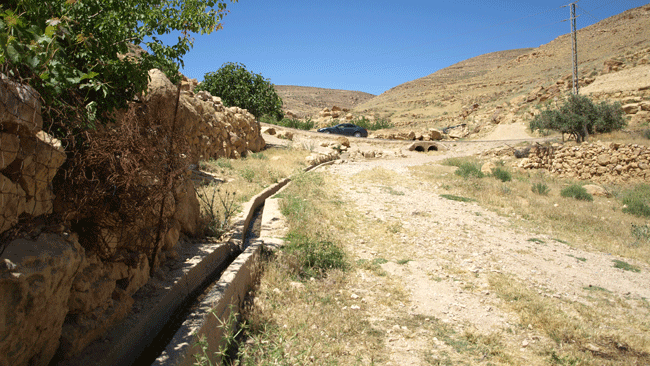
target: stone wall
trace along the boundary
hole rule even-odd
[[[196,163],[200,160],[215,159],[220,157],[235,158],[245,156],[250,152],[257,152],[265,147],[265,142],[260,132],[260,126],[253,115],[246,110],[236,107],[225,108],[220,98],[211,95],[205,91],[194,93],[193,89],[196,84],[190,80],[186,80],[182,85],[177,118],[177,127],[188,139],[192,153],[192,162]],[[163,109],[165,114],[174,116],[176,105],[177,89],[160,70],[155,69],[148,72],[151,79],[144,102]]]
[[[8,242],[0,263],[0,365],[47,365],[53,357],[71,358],[91,342],[104,334],[108,328],[128,314],[134,301],[132,296],[149,281],[150,266],[146,254],[127,250],[136,238],[126,227],[127,234],[102,231],[100,236],[110,244],[110,260],[104,260],[82,248],[76,235],[61,227],[52,228],[41,225],[27,236]],[[21,215],[39,216],[53,211],[52,179],[65,160],[66,155],[60,143],[42,130],[40,97],[31,87],[12,82],[3,76],[0,82],[0,233],[11,228]],[[225,108],[219,99],[206,92],[193,93],[196,82],[183,79],[176,122],[177,130],[189,139],[191,164],[203,159],[224,157],[235,158],[263,149],[265,144],[254,116],[243,109],[235,107]],[[165,216],[170,222],[162,236],[162,247],[156,262],[175,257],[175,248],[182,233],[193,235],[199,228],[199,204],[188,172],[185,180],[175,185],[174,191],[167,194]],[[148,92],[141,100],[144,112],[170,116],[176,112],[177,89],[159,70],[151,70]],[[137,232],[143,228],[131,228]]]
[[[632,181],[650,181],[650,148],[642,145],[594,142],[596,143],[584,143],[572,146],[556,144],[548,145],[539,145],[531,147],[528,158],[522,159],[518,164],[519,168],[530,169],[543,169],[563,177],[594,181],[604,183],[616,183]]]
[[[0,233],[4,232],[17,222],[21,215],[37,216],[52,212],[52,199],[51,182],[58,169],[65,160],[65,154],[60,142],[42,130],[42,121],[40,95],[31,87],[15,83],[0,74]]]

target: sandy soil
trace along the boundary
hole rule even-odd
[[[448,157],[441,155],[414,155],[401,159],[379,160],[332,165],[325,170],[340,177],[341,197],[364,214],[366,222],[398,221],[401,225],[401,237],[387,254],[384,242],[361,239],[349,247],[354,257],[369,259],[380,257],[388,258],[396,252],[402,253],[402,259],[411,259],[407,264],[399,264],[392,260],[381,266],[391,275],[399,279],[410,294],[410,298],[404,300],[403,316],[419,315],[436,318],[462,329],[469,326],[485,334],[509,328],[520,321],[499,298],[489,290],[488,277],[495,273],[511,276],[543,296],[570,302],[590,303],[588,289],[595,286],[606,289],[632,313],[644,318],[649,316],[647,307],[638,307],[640,299],[650,297],[650,278],[648,265],[634,263],[642,268],[641,274],[614,268],[612,264],[613,256],[606,253],[584,251],[559,242],[546,232],[530,232],[520,229],[517,218],[500,216],[476,204],[451,201],[439,196],[440,189],[418,179],[407,167],[436,161]],[[431,351],[426,334],[412,334],[385,342],[390,348],[392,364],[425,364],[422,358],[423,353],[443,351],[443,345]],[[363,181],[361,172],[378,167],[392,171],[399,182],[388,190],[375,183]],[[535,362],[528,358],[527,351],[535,347],[524,348],[530,343],[544,342],[544,336],[532,330],[523,334],[515,334],[507,341],[517,346],[524,343],[519,356],[521,362]]]

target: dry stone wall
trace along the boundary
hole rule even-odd
[[[519,168],[530,169],[543,169],[563,177],[594,181],[604,183],[616,183],[632,181],[650,181],[650,148],[642,145],[594,142],[596,143],[584,143],[572,146],[556,144],[546,145],[539,145],[531,147],[528,158],[522,159],[518,164]]]
[[[190,145],[192,162],[196,164],[200,160],[215,159],[220,157],[231,158],[238,158],[246,155],[250,152],[257,152],[265,148],[265,142],[260,132],[260,126],[253,115],[246,110],[238,107],[224,107],[220,98],[211,95],[206,91],[193,92],[196,83],[186,79],[182,86],[176,122],[176,128],[186,136]],[[149,72],[150,82],[144,101],[161,109],[163,114],[170,115],[176,114],[176,107],[177,89],[160,70],[154,69]]]
[[[63,163],[66,157],[60,142],[42,130],[42,122],[40,96],[35,90],[26,85],[22,85],[8,79],[4,75],[0,75],[0,233],[4,232],[17,222],[21,215],[37,216],[52,212],[52,199],[51,182],[58,169]]]
[[[110,260],[103,260],[80,245],[77,236],[62,227],[51,228],[41,226],[28,238],[19,238],[8,243],[0,261],[0,365],[47,365],[54,356],[62,358],[73,357],[115,323],[127,315],[134,301],[132,296],[149,281],[149,262],[146,254],[125,250],[142,227],[127,228],[121,233],[104,230],[99,234],[112,248]],[[0,234],[13,226],[26,215],[34,217],[53,212],[52,179],[67,157],[60,142],[42,130],[40,97],[31,87],[13,82],[2,75],[0,79]],[[176,116],[176,128],[188,138],[191,164],[209,158],[236,158],[265,148],[265,142],[260,133],[260,126],[253,115],[238,107],[225,108],[219,98],[202,91],[194,94],[195,81],[184,79],[181,85],[180,102],[176,110],[178,90],[159,70],[151,70],[148,92],[141,100],[144,112]],[[174,186],[174,190],[168,194],[165,216],[171,221],[162,236],[162,247],[156,262],[175,257],[175,248],[182,233],[193,235],[199,228],[199,204],[188,171],[185,180]]]

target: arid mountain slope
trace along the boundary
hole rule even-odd
[[[351,91],[310,87],[282,85],[275,85],[276,91],[283,101],[283,109],[285,112],[290,110],[295,113],[300,117],[316,116],[321,109],[337,106],[341,108],[351,109],[362,103],[376,96],[371,94],[357,91]]]
[[[400,85],[356,107],[353,111],[356,115],[373,112],[386,116],[399,125],[448,125],[460,119],[466,120],[471,113],[474,117],[487,109],[500,106],[516,97],[539,92],[539,86],[548,89],[557,85],[559,90],[552,90],[551,97],[569,91],[571,78],[571,52],[570,33],[537,48],[498,52],[480,56],[449,67],[428,76]],[[650,51],[650,4],[614,16],[578,31],[579,69],[582,84],[589,83],[602,74],[647,63]],[[621,63],[614,69],[605,67],[605,61]]]

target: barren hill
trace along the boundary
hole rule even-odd
[[[363,92],[299,86],[279,85],[275,85],[276,91],[283,101],[283,111],[292,111],[300,117],[315,116],[322,109],[336,106],[343,108],[351,109],[364,102],[376,96],[375,95]]]
[[[482,125],[501,120],[491,121],[493,114],[521,113],[521,107],[527,103],[535,104],[568,92],[571,87],[571,51],[570,34],[566,34],[538,48],[496,52],[476,57],[448,67],[430,75],[395,87],[355,108],[353,112],[357,114],[376,113],[390,118],[393,122],[403,126],[436,126],[464,122]],[[644,5],[609,18],[578,31],[579,71],[581,86],[598,80],[601,75],[647,64],[650,54],[650,5]],[[608,88],[623,90],[626,80],[619,80],[620,85]],[[611,94],[595,96],[605,98],[617,95]],[[508,118],[510,123],[517,118]],[[632,97],[637,95],[630,91]]]

